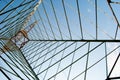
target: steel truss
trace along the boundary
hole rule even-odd
[[[118,9],[115,5],[119,6],[120,2],[116,2],[111,0],[99,0],[101,1],[95,0],[56,0],[20,0],[20,2],[16,2],[19,0],[11,0],[9,1],[5,0],[1,0],[0,2],[3,3],[2,8],[0,8],[0,53],[0,74],[3,79],[8,80],[14,79],[19,80],[94,80],[98,80],[98,76],[101,80],[107,80],[120,79],[120,74],[115,77],[116,72],[115,70],[120,60],[119,58],[120,54],[119,49],[120,51],[120,35],[119,37],[120,32],[119,28],[120,26],[118,14],[114,9]],[[113,55],[115,56],[112,65],[109,61]],[[23,40],[24,45],[19,47],[18,44]],[[24,30],[24,32],[21,32],[22,36],[17,34]],[[34,26],[31,27],[31,23],[35,23]],[[23,39],[27,37],[27,42]],[[110,24],[111,25],[107,24],[107,19]],[[26,32],[25,30],[30,30]],[[103,77],[99,77],[100,75]]]

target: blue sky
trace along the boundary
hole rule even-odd
[[[23,51],[23,53],[28,61],[31,63],[32,68],[34,68],[35,66],[39,66],[34,69],[35,72],[41,80],[43,79],[46,80],[55,74],[58,73],[56,76],[56,80],[67,80],[69,78],[69,80],[75,79],[74,80],[84,80],[85,72],[83,73],[82,72],[85,71],[86,61],[87,60],[87,55],[85,55],[88,51],[89,42],[87,42],[84,46],[74,52],[73,51],[83,45],[85,42],[76,42],[76,43],[73,43],[73,42],[66,42],[67,43],[57,42],[56,44],[55,42],[51,42],[50,44],[49,42],[45,42],[42,44],[42,42],[34,42],[34,41],[31,41],[27,43],[21,50]],[[58,21],[59,27],[58,27],[50,0],[43,0],[43,3],[40,5],[34,14],[28,22],[27,25],[25,27],[30,25],[31,23],[34,23],[35,21],[38,21],[38,23],[34,27],[28,34],[30,40],[51,40],[57,39],[57,40],[62,40],[61,35],[62,34],[62,36],[64,40],[69,40],[70,39],[70,33],[69,33],[68,25],[70,29],[72,40],[81,40],[82,38],[81,30],[80,30],[79,16],[78,15],[77,5],[75,0],[64,0],[64,5],[65,5],[66,12],[69,24],[67,24],[65,13],[64,11],[63,5],[61,0],[52,0],[53,1],[53,5],[56,13],[56,16]],[[90,48],[89,51],[92,51],[89,54],[88,66],[87,67],[89,70],[87,72],[86,80],[105,80],[106,77],[106,67],[105,58],[99,62],[99,63],[92,67],[90,67],[105,56],[105,43],[102,44],[101,42],[90,42]],[[113,40],[115,37],[116,28],[117,28],[117,24],[107,3],[107,0],[97,0],[98,3],[97,9],[98,8],[97,12],[98,12],[97,17],[98,22],[97,23],[99,24],[97,25],[98,28],[98,37],[97,38],[99,40],[103,39]],[[83,30],[83,39],[86,39],[86,40],[95,40],[96,39],[96,16],[95,16],[95,0],[79,0],[79,8],[80,8],[81,21]],[[108,68],[108,73],[110,70],[119,52],[119,48],[117,49],[113,53],[108,56],[108,65],[110,66]],[[119,43],[106,43],[107,46],[107,54],[120,45]],[[120,13],[118,10],[119,9],[119,5],[118,4],[112,4],[115,13],[119,21],[120,15],[118,13]],[[16,7],[17,5],[20,4],[23,0],[16,0],[10,6],[4,10],[5,11],[11,9],[11,7]],[[6,5],[6,2],[2,0],[0,2],[0,6],[2,6],[2,7],[0,7],[0,11]],[[118,69],[118,64],[117,67],[112,75],[112,76],[119,76],[119,73],[116,72],[120,69]],[[16,15],[23,7],[22,7],[16,10],[17,11],[10,15],[8,18],[12,17],[12,16]],[[15,27],[13,31],[10,31],[10,34],[14,34],[15,33],[15,30],[19,30],[20,28],[24,26],[19,26],[15,28]],[[7,65],[2,62],[2,60],[0,61],[0,66],[5,66],[4,68],[10,70]],[[4,14],[4,15],[0,15],[0,19],[2,21],[10,13]],[[19,70],[15,68],[14,69],[16,69],[16,71],[20,72],[19,76],[20,75],[27,80],[27,78]],[[5,23],[0,24],[0,28],[3,28],[7,22],[9,23],[9,21],[5,22]],[[61,52],[59,51],[65,48],[67,46],[69,45],[72,44],[70,47]],[[20,80],[8,73],[10,76],[11,79]],[[9,26],[5,27],[4,29],[0,30],[1,34],[6,28],[13,28]],[[5,77],[0,73],[0,77],[1,79],[7,80],[7,79],[4,79]],[[120,34],[120,31],[118,30],[117,39],[119,40],[120,38],[119,34]],[[0,37],[9,37],[8,35],[0,35]],[[14,18],[13,20],[10,21],[14,21],[16,19],[21,16],[18,16]],[[72,66],[67,67],[68,65],[70,65],[71,63],[75,62]],[[59,45],[62,44],[61,46],[57,48],[56,50],[54,48]],[[6,57],[6,59],[8,59],[9,62],[10,60],[3,54],[2,57]],[[0,47],[2,47],[2,41],[0,42]],[[94,50],[93,50],[96,46],[101,45]],[[51,78],[50,80],[54,80],[55,79],[55,77]],[[30,59],[32,57],[37,54],[33,59]],[[65,57],[64,59],[61,60],[61,58]],[[68,78],[69,71],[70,71],[70,74]],[[53,58],[51,58],[53,55],[55,55]],[[85,55],[83,58],[81,58],[83,55]],[[64,70],[63,70],[66,66],[67,68]],[[35,60],[37,60],[37,62],[34,62]],[[9,34],[9,33],[6,31],[7,34]],[[69,55],[67,57],[64,56]],[[58,67],[60,65],[59,70]],[[48,49],[45,49],[46,48],[48,47]],[[72,59],[73,56],[75,57]],[[59,61],[58,63],[55,62]],[[55,65],[52,64],[56,63]],[[10,0],[8,0],[8,3]],[[44,10],[44,7],[45,7],[45,10]],[[59,27],[60,27],[60,30],[59,30]],[[61,33],[60,33],[60,30],[61,30]],[[51,68],[48,67],[51,66]],[[53,51],[52,49],[54,49]],[[73,53],[71,53],[72,51]],[[57,54],[56,56],[55,54]],[[45,56],[43,56],[44,54]],[[41,57],[40,59],[39,57]],[[61,60],[60,62],[59,60]],[[34,63],[32,63],[33,61]],[[60,72],[59,74],[58,72]],[[81,75],[79,75],[80,73]],[[53,30],[53,33],[52,30]],[[43,47],[40,47],[43,46]],[[18,51],[19,54],[19,51]],[[9,53],[6,53],[9,54]],[[45,11],[46,10],[46,12]],[[58,71],[57,70],[58,69]],[[71,69],[71,71],[70,70]]]

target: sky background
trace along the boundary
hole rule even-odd
[[[68,27],[69,26],[72,38],[72,40],[79,40],[83,39],[87,40],[95,40],[96,38],[96,27],[95,4],[95,0],[78,0],[79,2],[80,13],[83,32],[83,38],[81,33],[79,19],[77,5],[75,0],[64,0],[64,3],[68,20],[69,25],[67,23],[63,6],[62,1],[63,0],[52,0],[59,26],[59,27],[58,27],[50,0],[43,0],[42,4],[40,4],[40,5],[34,14],[28,22],[26,26],[25,25],[24,27],[28,26],[36,21],[38,21],[38,22],[34,27],[28,34],[30,40],[63,40],[61,39],[67,40],[71,39]],[[62,42],[40,42],[30,41],[21,49],[26,58],[33,68],[36,67],[34,70],[35,72],[41,80],[46,80],[52,76],[60,71],[61,71],[57,76],[50,79],[51,80],[68,80],[66,79],[73,80],[71,79],[78,80],[84,80],[84,77],[85,73],[84,72],[82,75],[78,75],[85,70],[87,55],[85,55],[82,59],[79,59],[79,58],[88,52],[88,49],[89,43],[87,43],[83,46],[84,47],[78,48],[86,42],[75,42],[77,43],[69,42],[64,43]],[[105,80],[106,78],[106,65],[105,58],[99,62],[99,63],[92,67],[91,66],[105,56],[105,43],[107,47],[107,54],[112,51],[117,47],[120,45],[119,43],[108,43],[95,42],[91,42],[89,51],[95,48],[96,46],[100,45],[100,46],[91,52],[89,53],[88,68],[91,67],[87,72],[86,80]],[[114,40],[115,38],[115,34],[117,26],[117,24],[107,3],[107,0],[97,0],[98,3],[97,8],[98,15],[97,18],[98,35],[97,39],[100,40]],[[0,24],[0,31],[2,34],[1,33],[0,37],[6,37],[10,38],[11,35],[16,33],[16,30],[20,30],[19,29],[24,26],[17,27],[15,27],[11,25],[7,27],[4,26],[11,20],[5,22]],[[119,48],[118,48],[108,56],[107,61],[108,59],[108,74],[114,62],[119,53]],[[118,22],[120,18],[119,11],[118,12],[120,5],[118,4],[111,4],[116,16],[117,16]],[[120,71],[119,67],[120,59],[111,76],[120,76]],[[22,3],[23,0],[15,0],[9,7],[4,10],[5,11],[17,6],[18,4]],[[13,72],[3,61],[4,60],[0,60],[0,66]],[[0,3],[0,11],[6,4],[6,3],[10,2],[10,0],[6,1],[1,0]],[[22,7],[20,8],[19,8],[7,18],[7,19],[13,16],[23,9],[23,7]],[[8,14],[0,15],[0,21],[4,21],[2,20],[10,13],[6,13]],[[6,72],[10,77],[10,78],[14,80],[14,79],[19,80],[18,78]],[[20,75],[27,80],[27,79],[18,69],[14,67],[15,70],[21,74],[18,75]],[[117,36],[116,39],[120,40],[120,32],[118,28]],[[0,73],[0,80],[6,80],[2,73]],[[76,61],[75,63],[64,70],[63,69],[74,61]],[[2,57],[11,62],[3,53]],[[60,59],[66,56],[66,55],[70,55],[69,56],[60,61],[59,62]],[[56,63],[55,65],[50,68],[46,70],[45,69],[54,64],[55,63]],[[13,19],[13,21],[19,17],[21,16],[19,15]],[[61,44],[61,46],[55,49],[53,48]],[[9,28],[9,33],[4,29]],[[76,49],[80,48],[71,54],[70,53]],[[2,47],[2,41],[0,41],[0,47]],[[59,51],[65,48],[67,49],[63,50],[65,51],[59,52]],[[19,50],[13,53],[18,53],[19,55]],[[67,48],[66,47],[66,46],[70,45],[72,45],[71,46]],[[70,71],[70,75],[68,78],[69,70]],[[30,58],[34,56],[34,57],[35,58],[31,59]],[[14,27],[13,31],[11,28]],[[27,6],[24,10],[28,8]],[[58,68],[59,64],[60,66],[58,70]],[[5,35],[2,33],[6,33]],[[4,41],[5,43],[8,41]],[[54,54],[58,53],[58,55]],[[37,62],[33,61],[37,60]],[[49,53],[46,55],[44,54]],[[53,57],[51,56],[56,55]],[[40,63],[45,62],[42,64]],[[33,5],[28,5],[31,6]],[[61,29],[61,34],[60,32]],[[62,33],[62,38],[61,36]],[[8,54],[10,53],[5,53]],[[71,72],[70,70],[71,67]]]

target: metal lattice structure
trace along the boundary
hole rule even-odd
[[[119,8],[120,4],[119,0],[0,0],[0,80],[116,80],[120,79],[120,67],[119,69],[120,62],[119,58],[120,54],[119,52],[120,48],[120,23]]]

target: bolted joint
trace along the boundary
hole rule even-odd
[[[109,3],[113,2],[111,0],[107,0],[108,4]]]

